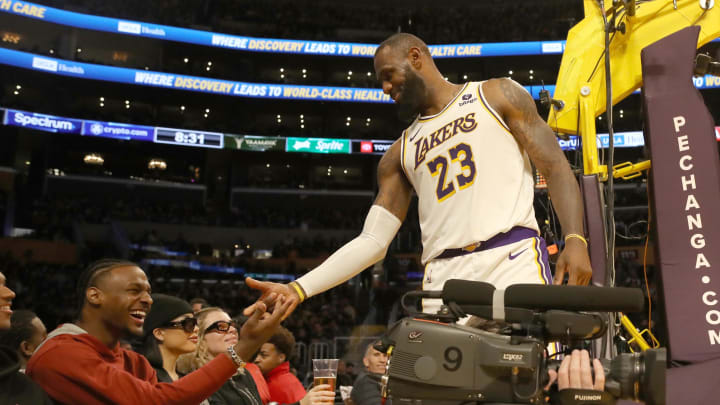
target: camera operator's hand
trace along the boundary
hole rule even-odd
[[[558,386],[558,390],[562,390],[570,388],[575,389],[584,389],[602,391],[604,390],[605,378],[604,370],[601,362],[597,359],[593,359],[593,366],[595,374],[595,380],[592,378],[589,354],[587,350],[573,350],[572,354],[564,358],[557,372],[549,369],[550,381],[546,388],[547,389],[557,380]]]

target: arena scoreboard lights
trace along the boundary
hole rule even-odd
[[[82,135],[124,140],[141,141],[183,146],[263,152],[269,151],[303,153],[334,154],[365,154],[382,155],[390,148],[394,141],[390,140],[364,140],[356,139],[283,137],[233,134],[184,129],[145,126],[123,123],[105,122],[62,117],[19,110],[0,108],[4,112],[2,121],[3,125],[54,133]],[[621,148],[628,147],[640,147],[644,145],[644,137],[642,131],[631,131],[614,133],[614,145]],[[570,136],[569,140],[557,140],[563,150],[575,150],[581,148],[580,139],[575,136]],[[597,134],[597,147],[607,148],[609,144],[609,134]],[[720,142],[720,127],[715,127],[715,136]]]
[[[189,146],[212,148],[223,148],[224,135],[220,133],[190,130],[156,127],[154,131],[154,142],[178,145]]]

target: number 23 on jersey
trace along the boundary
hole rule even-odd
[[[448,150],[449,160],[442,154],[427,163],[430,174],[434,177],[438,177],[438,182],[436,190],[436,195],[439,202],[441,202],[452,196],[456,192],[455,184],[455,180],[460,190],[472,186],[476,173],[476,168],[472,152],[471,146],[462,142]],[[453,179],[446,183],[447,179],[449,165],[457,161],[461,168],[460,173]]]

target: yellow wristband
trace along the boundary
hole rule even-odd
[[[587,240],[581,235],[573,233],[569,234],[567,234],[564,239],[565,241],[566,243],[569,238],[575,238],[581,240],[586,247],[588,246]]]
[[[292,282],[288,284],[291,285],[298,295],[300,299],[300,302],[304,301],[306,297],[304,292],[300,285],[299,284],[295,282]]]

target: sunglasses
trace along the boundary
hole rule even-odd
[[[181,329],[188,333],[192,333],[197,325],[197,319],[193,317],[188,317],[176,322],[170,322],[163,326],[166,328]]]
[[[231,327],[235,328],[236,332],[238,329],[238,324],[234,321],[216,321],[207,328],[204,333],[207,333],[215,331],[219,333],[224,333],[222,334],[228,333]]]

